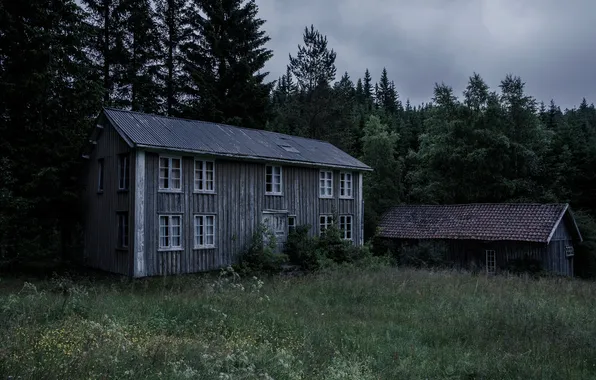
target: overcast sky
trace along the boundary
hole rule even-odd
[[[494,90],[507,73],[518,75],[526,82],[526,92],[547,103],[552,99],[563,108],[578,105],[583,97],[596,104],[596,0],[255,0],[259,6],[259,16],[267,21],[264,28],[271,38],[269,46],[275,54],[266,67],[271,73],[271,79],[276,79],[285,71],[289,53],[295,55],[305,27],[311,24],[328,37],[329,45],[337,54],[338,79],[345,70],[355,82],[368,67],[375,82],[383,67],[387,68],[390,79],[394,80],[402,101],[409,98],[413,104],[430,101],[435,82],[444,82],[453,87],[457,95],[461,95],[469,77],[476,70]]]

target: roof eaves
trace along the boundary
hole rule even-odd
[[[165,147],[145,144],[135,144],[134,147],[153,150],[172,151],[187,153],[211,155],[221,157],[239,158],[248,160],[296,164],[300,166],[325,167],[343,169],[349,169],[359,171],[373,171],[373,169],[366,165],[364,166],[359,166],[341,165],[307,161],[299,160],[291,160],[279,158],[274,158],[255,155],[247,155],[231,153],[220,153],[209,151],[205,151],[185,149]]]

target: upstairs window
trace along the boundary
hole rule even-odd
[[[129,244],[129,227],[128,212],[117,212],[117,225],[118,231],[117,235],[118,247],[121,248],[128,248]]]
[[[282,166],[274,166],[266,165],[266,194],[271,195],[282,195]]]
[[[213,248],[215,245],[215,215],[195,215],[195,248]]]
[[[351,173],[344,172],[340,173],[340,197],[343,198],[353,198],[353,191],[352,193],[353,186],[352,177],[352,173]]]
[[[333,171],[320,171],[319,188],[319,196],[322,198],[329,198],[333,197]]]
[[[98,192],[103,192],[104,188],[104,159],[102,158],[103,159],[98,159],[98,189],[97,187]]]
[[[339,218],[339,227],[341,235],[342,238],[346,240],[352,240],[352,216],[350,215],[341,215]]]
[[[182,242],[181,215],[159,215],[159,250],[167,250],[182,249]]]
[[[130,177],[129,170],[129,154],[123,154],[118,156],[119,159],[118,164],[118,176],[119,180],[118,189],[121,190],[129,190],[129,181]]]
[[[182,188],[182,175],[181,158],[169,157],[160,157],[159,162],[159,189],[161,190],[180,191]]]
[[[320,234],[323,235],[326,229],[330,227],[333,223],[333,219],[332,215],[321,215],[320,218]]]
[[[289,232],[295,231],[296,225],[296,216],[288,216],[288,228]]]
[[[200,192],[214,192],[214,172],[215,170],[213,161],[209,161],[195,160],[195,168],[194,187],[195,191]]]

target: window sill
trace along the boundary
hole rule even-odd
[[[216,195],[217,193],[214,191],[208,191],[194,190],[193,193],[196,194],[212,195]]]
[[[159,189],[158,192],[161,193],[183,193],[183,191],[181,189],[177,190],[163,189]]]
[[[118,189],[118,191],[116,192],[121,193],[128,193],[129,191],[129,189]]]
[[[319,199],[332,199],[335,197],[331,196],[319,196]]]
[[[158,248],[158,252],[175,252],[182,251],[185,249],[182,247],[176,247],[174,248]]]
[[[281,196],[279,197],[283,196],[283,193],[267,193],[266,191],[265,195],[268,196]]]
[[[217,247],[214,245],[212,246],[196,246],[192,249],[197,250],[205,250],[214,249]]]
[[[340,196],[339,199],[348,200],[352,200],[355,198],[353,197]]]

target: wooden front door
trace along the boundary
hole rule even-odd
[[[264,213],[262,220],[265,225],[271,233],[275,236],[276,242],[276,253],[282,253],[287,239],[287,214],[283,213]],[[265,243],[268,243],[267,239],[267,235],[264,236]]]

